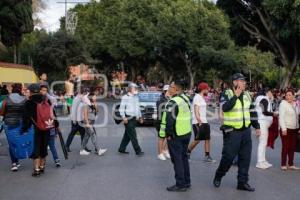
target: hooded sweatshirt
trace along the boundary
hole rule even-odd
[[[25,97],[20,95],[17,93],[11,93],[6,100],[5,112],[4,117],[4,121],[7,126],[11,126],[14,127],[18,126],[21,124],[24,110],[24,106],[26,101],[26,98]]]

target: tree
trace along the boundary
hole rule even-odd
[[[177,0],[175,1],[170,1],[170,4],[164,7],[158,14],[158,21],[156,29],[157,30],[156,34],[158,47],[162,53],[170,51],[173,58],[167,56],[167,59],[173,59],[177,57],[182,61],[182,66],[186,69],[189,79],[191,89],[194,85],[194,79],[198,71],[200,66],[205,67],[201,63],[205,51],[209,48],[217,51],[228,48],[233,45],[229,35],[229,23],[223,13],[213,3],[203,0],[196,1],[186,0]]]
[[[112,58],[122,66],[130,66],[129,68],[132,80],[134,80],[137,74],[147,68],[154,58],[153,50],[154,24],[156,12],[153,1],[149,0],[139,1],[141,0],[114,0],[112,1],[106,0],[98,2],[93,2],[84,6],[78,6],[74,9],[79,17],[78,24],[76,31],[76,35],[80,35],[87,45],[94,59],[100,58],[103,62],[110,61]]]
[[[14,46],[14,63],[16,63],[21,59],[18,57],[19,45],[22,38],[22,34],[29,33],[33,30],[32,9],[32,4],[31,0],[16,0],[12,1],[8,0],[2,0],[0,3],[0,28],[1,34],[0,32],[1,38],[0,36],[1,41],[5,46],[9,47]]]
[[[275,54],[278,61],[285,70],[284,79],[281,84],[281,88],[285,88],[289,86],[300,62],[300,25],[300,1],[298,0],[220,0],[216,3],[229,15],[231,23],[231,33],[239,45],[254,45],[263,51],[271,51]]]
[[[64,32],[57,32],[55,33],[49,33],[46,37],[42,37],[37,43],[34,49],[33,54],[33,60],[35,71],[39,73],[44,72],[51,74],[57,79],[56,77],[65,78],[67,67],[71,65],[77,65],[81,63],[86,63],[89,58],[89,54],[87,53],[81,40],[73,36],[69,35]]]

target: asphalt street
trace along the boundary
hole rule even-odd
[[[293,171],[281,172],[280,167],[280,157],[281,141],[277,138],[275,150],[268,149],[267,156],[270,163],[274,164],[274,167],[268,170],[260,170],[255,168],[257,141],[253,132],[253,145],[252,160],[250,172],[250,184],[257,189],[253,194],[236,190],[237,167],[232,167],[227,175],[223,180],[221,187],[217,189],[213,187],[212,180],[218,164],[205,164],[202,160],[204,156],[202,143],[192,155],[190,163],[191,169],[192,189],[185,193],[171,193],[166,191],[166,187],[174,184],[174,172],[170,161],[161,161],[157,159],[157,133],[153,127],[139,127],[137,131],[140,144],[146,155],[142,157],[135,156],[132,146],[128,146],[129,155],[121,155],[117,152],[124,130],[123,125],[115,125],[111,117],[112,103],[108,103],[106,114],[108,121],[105,126],[96,128],[98,137],[98,141],[102,148],[108,148],[108,152],[102,157],[95,155],[79,156],[80,144],[80,139],[77,135],[72,143],[70,156],[69,160],[64,160],[60,146],[57,139],[57,148],[62,161],[62,168],[55,168],[50,152],[45,175],[38,178],[31,177],[32,165],[31,160],[22,160],[20,169],[17,173],[10,172],[10,160],[8,154],[6,139],[3,132],[0,136],[0,200],[18,200],[22,199],[33,200],[150,200],[165,199],[180,200],[184,199],[227,200],[231,199],[256,200],[299,200],[300,194],[300,171]],[[212,157],[218,161],[221,157],[222,143],[222,136],[219,130],[219,121],[214,119],[211,123],[212,131]],[[65,140],[70,130],[70,121],[61,118],[61,126]],[[296,165],[300,166],[300,154],[295,154]],[[100,112],[99,123],[105,121],[104,112]]]

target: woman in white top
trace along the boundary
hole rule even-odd
[[[299,170],[299,168],[294,166],[294,154],[297,143],[297,137],[299,126],[299,113],[300,115],[299,109],[296,105],[294,100],[295,100],[294,92],[291,90],[287,90],[285,94],[285,100],[282,100],[279,107],[279,122],[281,130],[282,147],[281,162],[281,169],[284,170],[290,169],[293,170]],[[287,157],[288,159],[288,166],[287,163]]]

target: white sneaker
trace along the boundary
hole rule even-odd
[[[300,168],[295,166],[288,166],[288,169],[291,170],[300,170]]]
[[[100,156],[104,154],[107,150],[108,149],[100,149],[98,152],[99,157]]]
[[[163,153],[161,155],[160,153],[157,157],[158,159],[163,161],[167,160]]]
[[[268,168],[274,167],[273,166],[273,165],[266,161],[265,160],[264,165]]]
[[[267,169],[268,168],[265,164],[264,162],[260,162],[256,164],[256,168],[263,169]]]
[[[163,154],[165,158],[170,159],[171,157],[168,151],[163,151]]]
[[[18,165],[15,163],[13,163],[11,169],[12,172],[14,172],[18,171]]]
[[[87,156],[85,155],[90,155],[90,153],[85,150],[80,150],[80,155]]]

